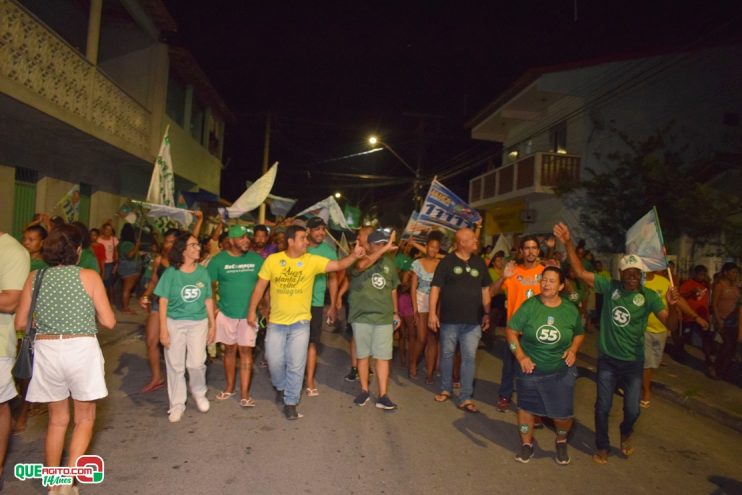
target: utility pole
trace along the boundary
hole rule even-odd
[[[264,147],[263,153],[262,172],[262,176],[266,173],[268,169],[269,157],[270,141],[271,127],[271,114],[270,109],[266,115],[266,125]],[[263,225],[265,221],[266,207],[265,203],[262,203],[259,208],[259,218],[258,222]]]
[[[436,134],[440,134],[440,127],[443,116],[421,113],[406,112],[402,115],[419,120],[416,132],[418,139],[417,159],[416,161],[415,180],[413,188],[413,202],[415,208],[419,208],[423,199],[422,194],[422,167],[425,157],[426,139],[425,135],[428,122],[432,121],[436,123]]]

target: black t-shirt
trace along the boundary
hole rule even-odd
[[[439,318],[441,323],[472,324],[480,324],[483,312],[482,299],[482,289],[491,285],[491,279],[484,260],[480,257],[473,255],[466,261],[459,258],[455,253],[451,253],[440,262],[436,269],[431,285],[440,288],[440,313]]]

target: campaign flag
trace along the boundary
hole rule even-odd
[[[241,217],[243,214],[253,210],[260,206],[267,198],[274,184],[277,173],[278,162],[275,162],[269,170],[262,176],[248,187],[245,191],[230,207],[218,209],[223,219],[232,219]]]
[[[180,223],[183,227],[187,227],[193,222],[193,216],[191,212],[187,210],[173,206],[169,206],[142,202],[140,204],[143,209],[146,210],[146,216],[159,219],[164,218],[169,218]]]
[[[504,234],[500,234],[492,249],[488,255],[488,259],[493,259],[494,255],[499,251],[503,251],[507,259],[510,256],[512,245]]]
[[[128,200],[118,209],[117,215],[121,218],[126,222],[130,224],[136,224],[138,221],[141,208],[137,206],[130,200]]]
[[[341,251],[342,252],[342,256],[344,256],[348,255],[351,251],[345,232],[343,232],[340,239],[338,243],[338,247]]]
[[[351,229],[355,229],[360,227],[361,210],[347,203],[343,209],[343,213],[346,220],[346,222]]]
[[[659,271],[664,270],[668,267],[663,237],[656,209],[653,207],[650,211],[634,224],[626,233],[626,254],[634,254],[640,257],[649,271]]]
[[[441,183],[434,179],[419,213],[418,219],[421,223],[436,225],[454,231],[467,227],[471,228],[476,223],[481,221],[481,216],[477,210],[471,207],[454,193]]]
[[[297,201],[297,199],[287,198],[282,197],[271,194],[269,194],[266,201],[268,203],[271,213],[275,216],[286,217],[291,209]]]
[[[146,199],[147,203],[175,206],[174,191],[174,171],[170,148],[169,124],[165,131],[159,152],[156,158]]]
[[[436,225],[420,221],[418,212],[413,211],[401,236],[401,241],[406,241],[411,240],[420,244],[426,244],[429,236],[432,231],[439,231],[442,235],[441,246],[446,252],[453,243],[454,231],[447,229],[442,229]]]
[[[297,214],[296,217],[308,215],[319,216],[332,228],[336,230],[352,230],[347,223],[344,215],[333,195],[328,197]]]
[[[79,185],[75,185],[64,195],[56,205],[61,211],[65,223],[69,223],[78,221],[79,217],[80,193],[80,189]]]

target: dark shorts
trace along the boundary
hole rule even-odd
[[[159,312],[159,297],[153,295],[151,296],[150,297],[150,305],[151,303],[150,311],[153,312]]]
[[[319,344],[321,336],[323,325],[323,307],[316,307],[312,306],[311,309],[310,332],[309,343]]]
[[[574,388],[577,376],[576,365],[565,370],[549,374],[539,374],[535,373],[530,375],[525,374],[518,370],[515,381],[517,389],[518,403],[519,408],[535,415],[551,418],[562,419],[570,418],[574,415],[573,410]]]

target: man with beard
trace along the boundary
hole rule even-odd
[[[327,314],[327,320],[330,325],[334,322],[337,314],[336,302],[337,302],[338,285],[336,271],[328,274],[323,273],[316,276],[314,281],[312,299],[309,342],[307,354],[306,379],[306,392],[308,396],[318,396],[319,392],[315,385],[314,378],[317,359],[317,348],[319,344],[322,331],[326,289],[329,287],[330,305]],[[319,217],[313,217],[307,221],[307,238],[309,245],[306,252],[337,261],[337,255],[334,249],[324,242],[327,234],[325,221]]]
[[[236,356],[239,349],[240,361],[240,406],[245,407],[252,407],[256,404],[249,394],[249,387],[252,369],[253,353],[257,336],[257,328],[247,322],[248,303],[256,283],[258,273],[264,261],[258,254],[249,250],[250,242],[247,229],[241,225],[232,225],[228,231],[228,248],[219,252],[210,262],[207,268],[211,279],[214,294],[218,294],[218,312],[216,318],[216,341],[225,344],[225,352],[223,361],[227,387],[216,396],[216,400],[225,400],[235,395]]]
[[[277,252],[277,246],[273,243],[269,243],[269,232],[268,227],[262,224],[258,224],[253,228],[254,234],[252,245],[252,249],[264,259],[265,259],[271,254]]]

